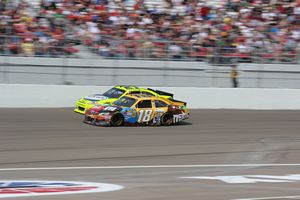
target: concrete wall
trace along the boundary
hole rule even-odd
[[[146,68],[156,69],[160,68],[179,69],[195,69],[212,70],[216,67],[204,62],[190,61],[162,61],[140,60],[129,60],[107,59],[97,58],[99,59],[91,59],[69,58],[58,58],[36,57],[22,57],[0,56],[0,64],[5,65],[17,65],[40,66],[57,66],[84,67],[101,68],[105,67],[110,68],[114,67],[117,68],[131,68],[135,69]],[[270,64],[248,63],[239,63],[239,70],[263,71],[267,71],[292,72],[300,72],[299,64]],[[226,69],[227,67],[218,66],[218,70]]]
[[[230,76],[231,67],[227,66],[213,66],[205,62],[164,61],[132,60],[89,59],[61,58],[36,58],[0,56],[0,84],[32,84],[55,85],[59,84],[74,85],[83,85],[87,86],[94,85],[100,85],[104,86],[125,84],[126,85],[130,84],[157,87],[218,87],[225,88],[232,87]],[[245,88],[291,88],[300,89],[300,69],[299,65],[294,64],[268,64],[240,63],[238,67],[239,75],[239,86]]]
[[[175,99],[186,101],[189,108],[212,109],[274,109],[278,110],[283,109],[300,110],[300,90],[296,89],[254,89],[250,88],[246,89],[238,88],[206,88],[184,87],[158,87],[154,88],[170,92],[175,94]],[[4,84],[0,84],[0,107],[74,107],[76,100],[85,95],[96,93],[102,93],[111,87],[109,86],[72,86],[50,85],[26,85]]]

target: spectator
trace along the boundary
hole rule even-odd
[[[104,57],[108,58],[112,57],[112,55],[110,49],[109,50],[108,45],[99,45],[99,54]]]
[[[171,57],[171,58],[176,59],[181,59],[182,55],[182,49],[179,45],[173,44],[169,46],[168,49],[169,53]]]
[[[56,56],[64,51],[60,50],[58,54],[57,48],[60,47],[61,49],[65,47],[68,48],[70,44],[64,42],[64,35],[67,33],[63,26],[65,20],[61,10],[56,8],[56,3],[49,1],[46,2],[42,1],[40,11],[34,14],[33,10],[27,2],[22,0],[20,1],[1,1],[0,8],[0,16],[1,22],[0,29],[2,36],[1,44],[9,46],[7,49],[10,54],[18,54],[22,53],[24,56],[45,55],[50,55],[52,52]],[[48,47],[54,43],[49,41],[57,41],[56,46]]]
[[[38,41],[47,46],[51,40],[58,40],[53,52],[53,47],[49,48],[51,54],[57,55],[59,47],[69,47],[70,43],[65,42],[65,36],[69,34],[81,41],[92,50],[99,49],[99,54],[106,55],[110,54],[119,57],[154,57],[158,58],[167,56],[167,51],[171,52],[172,58],[179,59],[192,57],[195,53],[192,47],[207,47],[206,53],[208,57],[219,51],[235,52],[235,56],[253,55],[257,54],[261,57],[266,57],[267,54],[275,52],[286,52],[290,54],[296,51],[300,41],[300,31],[299,27],[300,9],[299,1],[292,0],[288,1],[282,0],[271,1],[265,0],[216,0],[212,1],[198,0],[157,0],[153,1],[145,0],[91,0],[41,0],[39,12],[35,16],[29,14],[30,6],[22,1],[12,9],[7,10],[0,5],[0,14],[1,22],[7,23],[3,31],[12,35],[27,37],[32,37],[34,41]],[[106,43],[105,47],[98,48],[100,43]],[[11,52],[17,53],[14,47]],[[218,48],[213,52],[211,48]],[[17,46],[21,44],[14,42]]]
[[[236,88],[239,87],[238,78],[239,73],[238,73],[236,65],[232,65],[230,74],[232,82],[232,87]]]
[[[21,45],[21,50],[23,55],[26,56],[30,57],[30,56],[32,57],[35,53],[35,47],[31,38],[25,38],[23,43]]]
[[[142,48],[143,46],[143,52],[144,50],[143,54],[144,52],[144,57],[147,58],[153,57],[152,53],[154,46],[153,42],[149,40],[148,40],[144,42]]]

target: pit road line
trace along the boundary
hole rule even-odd
[[[269,200],[284,199],[299,199],[300,197],[300,196],[279,196],[275,197],[270,197],[254,198],[248,198],[236,199],[232,199],[235,200]]]

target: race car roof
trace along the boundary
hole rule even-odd
[[[139,87],[130,85],[118,85],[120,86],[115,86],[115,88],[118,88],[126,90],[135,89],[139,89]]]
[[[139,98],[146,99],[156,99],[157,97],[152,96],[145,94],[130,94],[126,95],[126,96],[136,99],[141,99]]]
[[[151,100],[162,100],[167,102],[171,102],[167,100],[169,99],[166,99],[161,97],[157,97],[145,94],[129,94],[125,96],[128,97],[136,99]]]

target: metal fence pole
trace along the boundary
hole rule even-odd
[[[67,63],[68,61],[65,53],[63,50],[62,64],[62,68],[61,83],[63,85],[68,85],[71,84],[66,81],[67,71]]]
[[[5,66],[3,65],[1,66],[2,78],[2,83],[5,83]]]
[[[4,65],[3,64],[2,70],[3,68],[3,83],[5,83],[5,84],[9,82],[9,78],[8,75],[9,71],[8,66]]]
[[[213,50],[213,51],[211,59],[211,64],[212,68],[211,75],[212,73],[211,78],[211,85],[212,87],[216,87],[217,83],[217,66],[218,68],[217,64],[218,62],[215,63],[216,59],[218,59],[218,56],[216,51],[218,50],[214,49]]]
[[[258,73],[257,76],[257,87],[260,88],[263,86],[263,82],[262,84],[263,78],[263,73],[260,71],[263,70],[265,61],[265,59],[261,58],[260,59],[258,62],[259,64],[259,68],[260,68],[257,73]],[[259,52],[255,55],[259,56]]]
[[[6,56],[5,54],[3,61],[2,65],[3,64],[2,69],[3,71],[2,70],[3,74],[3,83],[8,83],[9,81],[9,56]]]
[[[163,68],[164,68],[162,77],[163,81],[162,79],[162,85],[163,87],[167,87],[169,85],[168,82],[168,70],[170,62],[169,60],[165,60],[164,62],[163,60]]]
[[[112,85],[117,85],[119,80],[118,81],[119,72],[118,74],[119,69],[118,71],[119,65],[119,58],[117,58],[113,60],[113,68],[112,81]]]

